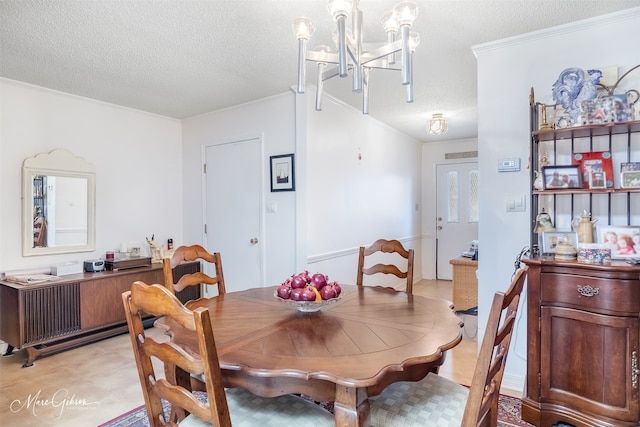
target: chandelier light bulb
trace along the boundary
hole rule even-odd
[[[381,20],[382,25],[385,32],[388,33],[390,32],[395,34],[398,30],[399,26],[394,14],[393,10],[385,12]]]
[[[411,1],[406,1],[398,3],[394,6],[393,10],[397,21],[400,26],[406,25],[411,26],[415,20],[418,14],[418,9],[416,3]]]
[[[298,40],[309,40],[313,34],[315,30],[315,26],[311,20],[305,17],[299,17],[294,20],[292,25],[293,31],[295,35]]]
[[[347,16],[349,12],[353,6],[353,2],[350,0],[327,0],[327,8],[331,16],[336,19],[340,16]]]

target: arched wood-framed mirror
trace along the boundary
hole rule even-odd
[[[95,170],[93,165],[65,150],[55,150],[48,153],[42,153],[26,159],[23,163],[23,192],[23,256],[27,256],[95,251]]]

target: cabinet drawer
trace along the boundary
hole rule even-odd
[[[636,313],[640,312],[640,281],[636,280],[604,279],[585,276],[551,273],[542,273],[541,278],[541,299],[543,303],[565,304],[591,310],[607,312],[617,312]]]

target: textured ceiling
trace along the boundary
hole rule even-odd
[[[323,0],[3,0],[0,4],[0,76],[161,115],[180,119],[285,92],[295,85],[297,77],[297,43],[291,29],[292,19],[303,15],[312,19],[317,28],[308,48],[330,43],[334,26]],[[640,0],[418,0],[419,16],[412,30],[420,33],[421,43],[414,55],[414,103],[406,104],[399,73],[379,71],[371,75],[370,115],[422,141],[477,137],[476,62],[471,46],[620,10],[640,6]],[[379,23],[382,14],[393,7],[395,0],[362,0],[366,43],[382,42],[385,38]],[[362,96],[350,92],[350,79],[333,79],[325,83],[325,91],[360,109]],[[449,121],[449,133],[436,138],[425,133],[425,123],[432,113],[443,112]],[[308,65],[307,82],[313,82],[316,73]]]

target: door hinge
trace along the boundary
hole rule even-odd
[[[206,175],[207,171],[207,164],[205,164],[207,163],[203,164],[203,173],[205,173]]]
[[[204,224],[204,233],[207,234],[207,224]]]

